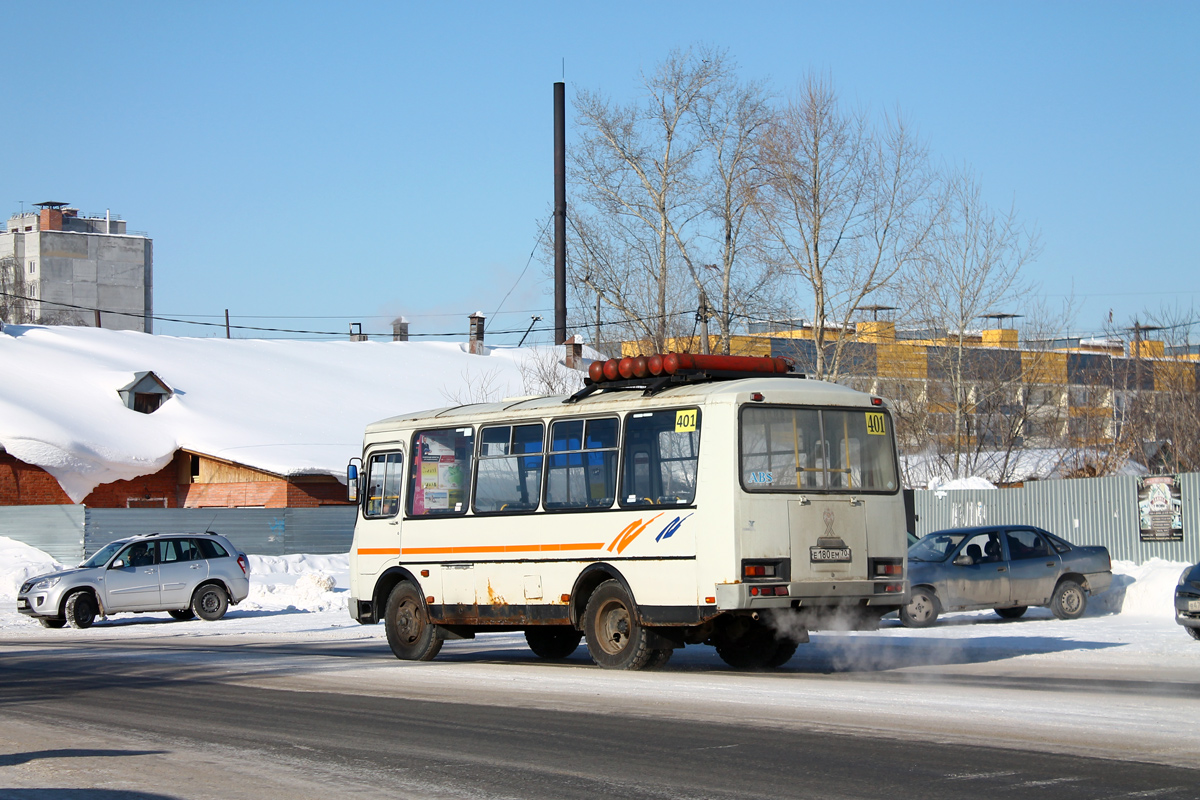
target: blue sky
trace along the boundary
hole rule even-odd
[[[746,78],[766,79],[782,95],[810,70],[828,71],[844,99],[876,112],[900,110],[945,164],[970,166],[996,206],[1014,205],[1042,234],[1043,253],[1029,274],[1053,304],[1074,291],[1076,331],[1100,331],[1111,308],[1117,324],[1167,305],[1200,306],[1200,272],[1195,227],[1200,215],[1200,4],[1179,2],[1083,3],[709,3],[141,3],[61,5],[11,4],[5,7],[7,123],[1,126],[0,214],[43,200],[67,201],[89,214],[110,210],[155,239],[155,313],[216,321],[227,307],[238,324],[337,331],[358,320],[367,331],[385,331],[392,316],[407,315],[415,332],[465,331],[467,313],[493,310],[517,283],[491,330],[524,328],[533,312],[552,320],[551,287],[537,259],[517,284],[552,204],[552,83],[565,75],[569,102],[576,86],[630,100],[638,90],[638,76],[673,49],[701,43],[726,47]],[[208,335],[202,328],[157,322],[158,333]]]

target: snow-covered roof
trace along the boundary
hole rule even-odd
[[[345,464],[360,451],[365,426],[374,420],[427,408],[529,393],[529,362],[556,358],[548,349],[488,348],[486,355],[469,355],[464,344],[440,342],[319,342],[170,337],[83,327],[4,325],[0,339],[0,449],[53,475],[73,501],[79,502],[99,484],[157,472],[182,448],[284,476],[327,473],[344,479]],[[118,393],[142,372],[152,371],[174,391],[153,414],[140,414],[126,407]]]

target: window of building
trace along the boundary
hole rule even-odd
[[[624,466],[620,505],[627,507],[646,505],[686,505],[692,503],[695,497],[700,435],[700,413],[698,408],[688,408],[635,413],[627,416],[624,443]]]
[[[598,419],[560,421],[552,424],[548,460],[545,503],[547,509],[610,508],[616,495],[619,421],[615,418]]]
[[[364,516],[370,518],[391,517],[396,515],[399,510],[400,492],[402,484],[403,454],[399,452],[376,453],[371,456],[367,466],[367,490],[364,500]]]
[[[486,427],[480,431],[480,448],[474,500],[475,513],[489,513],[531,511],[537,508],[541,485],[543,461],[543,440],[544,428],[542,424]]]
[[[407,499],[408,515],[413,516],[437,516],[465,514],[467,509],[467,495],[471,484],[474,455],[474,428],[461,428],[423,431],[414,435],[409,480],[410,493]]]
[[[138,392],[134,394],[134,401],[133,410],[145,414],[150,414],[159,408],[164,398],[162,394],[152,392],[146,393]]]

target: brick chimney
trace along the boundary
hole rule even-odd
[[[45,231],[61,231],[62,227],[63,213],[61,209],[55,208],[42,208],[40,212],[40,230]]]
[[[469,316],[469,352],[472,354],[481,355],[485,355],[484,342],[484,327],[485,318],[481,311],[478,311]]]
[[[405,317],[401,316],[393,320],[392,324],[393,334],[393,342],[405,342],[409,341],[409,322]]]
[[[583,344],[583,339],[578,333],[565,341],[565,366],[570,369],[580,370],[584,369],[582,352]]]

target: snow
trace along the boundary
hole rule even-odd
[[[973,476],[992,484],[1000,482],[1009,483],[1036,480],[1057,479],[1077,471],[1090,455],[1087,451],[1068,448],[1021,448],[1011,451],[985,451],[973,454],[960,469],[968,471]],[[954,482],[953,470],[946,456],[931,452],[901,456],[904,475],[912,486],[940,490],[950,488],[982,488],[974,486],[947,486],[947,482]],[[1146,467],[1132,460],[1126,460],[1113,471],[1114,475],[1138,477],[1149,473]]]
[[[997,488],[996,486],[984,478],[976,476],[961,478],[944,481],[940,478],[934,478],[930,480],[927,489],[940,491],[953,490],[968,490],[973,489],[977,490],[981,489],[985,490]]]
[[[185,338],[81,327],[3,325],[0,338],[0,447],[22,461],[41,467],[55,477],[73,502],[79,502],[99,484],[157,472],[182,448],[282,475],[327,474],[344,479],[345,464],[360,451],[365,425],[381,418],[462,403],[544,391],[531,385],[531,363],[562,355],[561,349],[488,347],[486,355],[470,355],[463,344],[447,342],[322,342]],[[117,393],[142,371],[152,371],[175,392],[151,415],[126,409]]]

